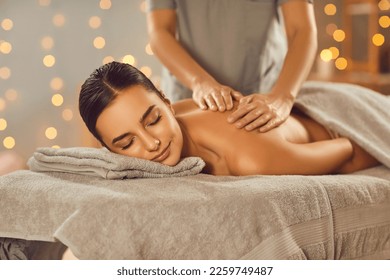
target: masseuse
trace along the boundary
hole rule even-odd
[[[306,78],[312,66],[317,47],[316,28],[312,0],[148,0],[148,13],[147,18],[151,47],[164,66],[162,86],[163,91],[173,101],[191,97],[200,108],[223,111],[233,109],[233,99],[239,99],[240,105],[227,120],[240,128],[251,130],[259,128],[262,133],[282,124],[289,115],[300,87]],[[248,95],[241,99],[241,94]]]

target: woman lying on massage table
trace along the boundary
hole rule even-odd
[[[327,129],[295,109],[287,121],[278,127],[266,133],[261,133],[256,130],[249,131],[244,128],[237,128],[235,124],[230,124],[227,119],[231,112],[217,112],[200,110],[190,99],[171,104],[139,70],[127,64],[112,62],[101,67],[93,72],[83,85],[80,92],[79,107],[81,115],[91,133],[106,147],[112,152],[120,154],[154,161],[171,166],[177,164],[182,157],[199,156],[206,162],[205,173],[216,175],[296,174],[314,174],[349,173],[377,165],[379,163],[360,147],[345,137],[334,138]],[[238,106],[237,101],[234,108]]]

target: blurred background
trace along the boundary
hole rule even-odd
[[[37,147],[66,147],[95,145],[78,114],[78,95],[80,86],[93,70],[103,64],[113,60],[127,62],[137,67],[158,85],[161,66],[153,54],[148,43],[145,14],[146,8],[144,0],[86,0],[82,1],[48,0],[0,0],[0,152],[9,151],[19,154],[24,160],[28,159]],[[390,94],[390,0],[315,0],[315,6],[319,45],[317,58],[309,79],[356,83],[372,88],[385,94]]]

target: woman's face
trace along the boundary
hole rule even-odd
[[[116,97],[103,111],[97,119],[96,128],[103,141],[111,151],[120,154],[150,160],[172,166],[179,162],[183,145],[183,136],[179,125],[175,118],[172,107],[161,99],[156,93],[150,92],[141,86],[133,86],[120,91]]]

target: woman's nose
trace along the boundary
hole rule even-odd
[[[148,151],[154,151],[158,150],[161,143],[160,140],[157,139],[151,135],[147,133],[144,133],[139,136],[140,137],[142,142],[144,143],[145,147]]]

